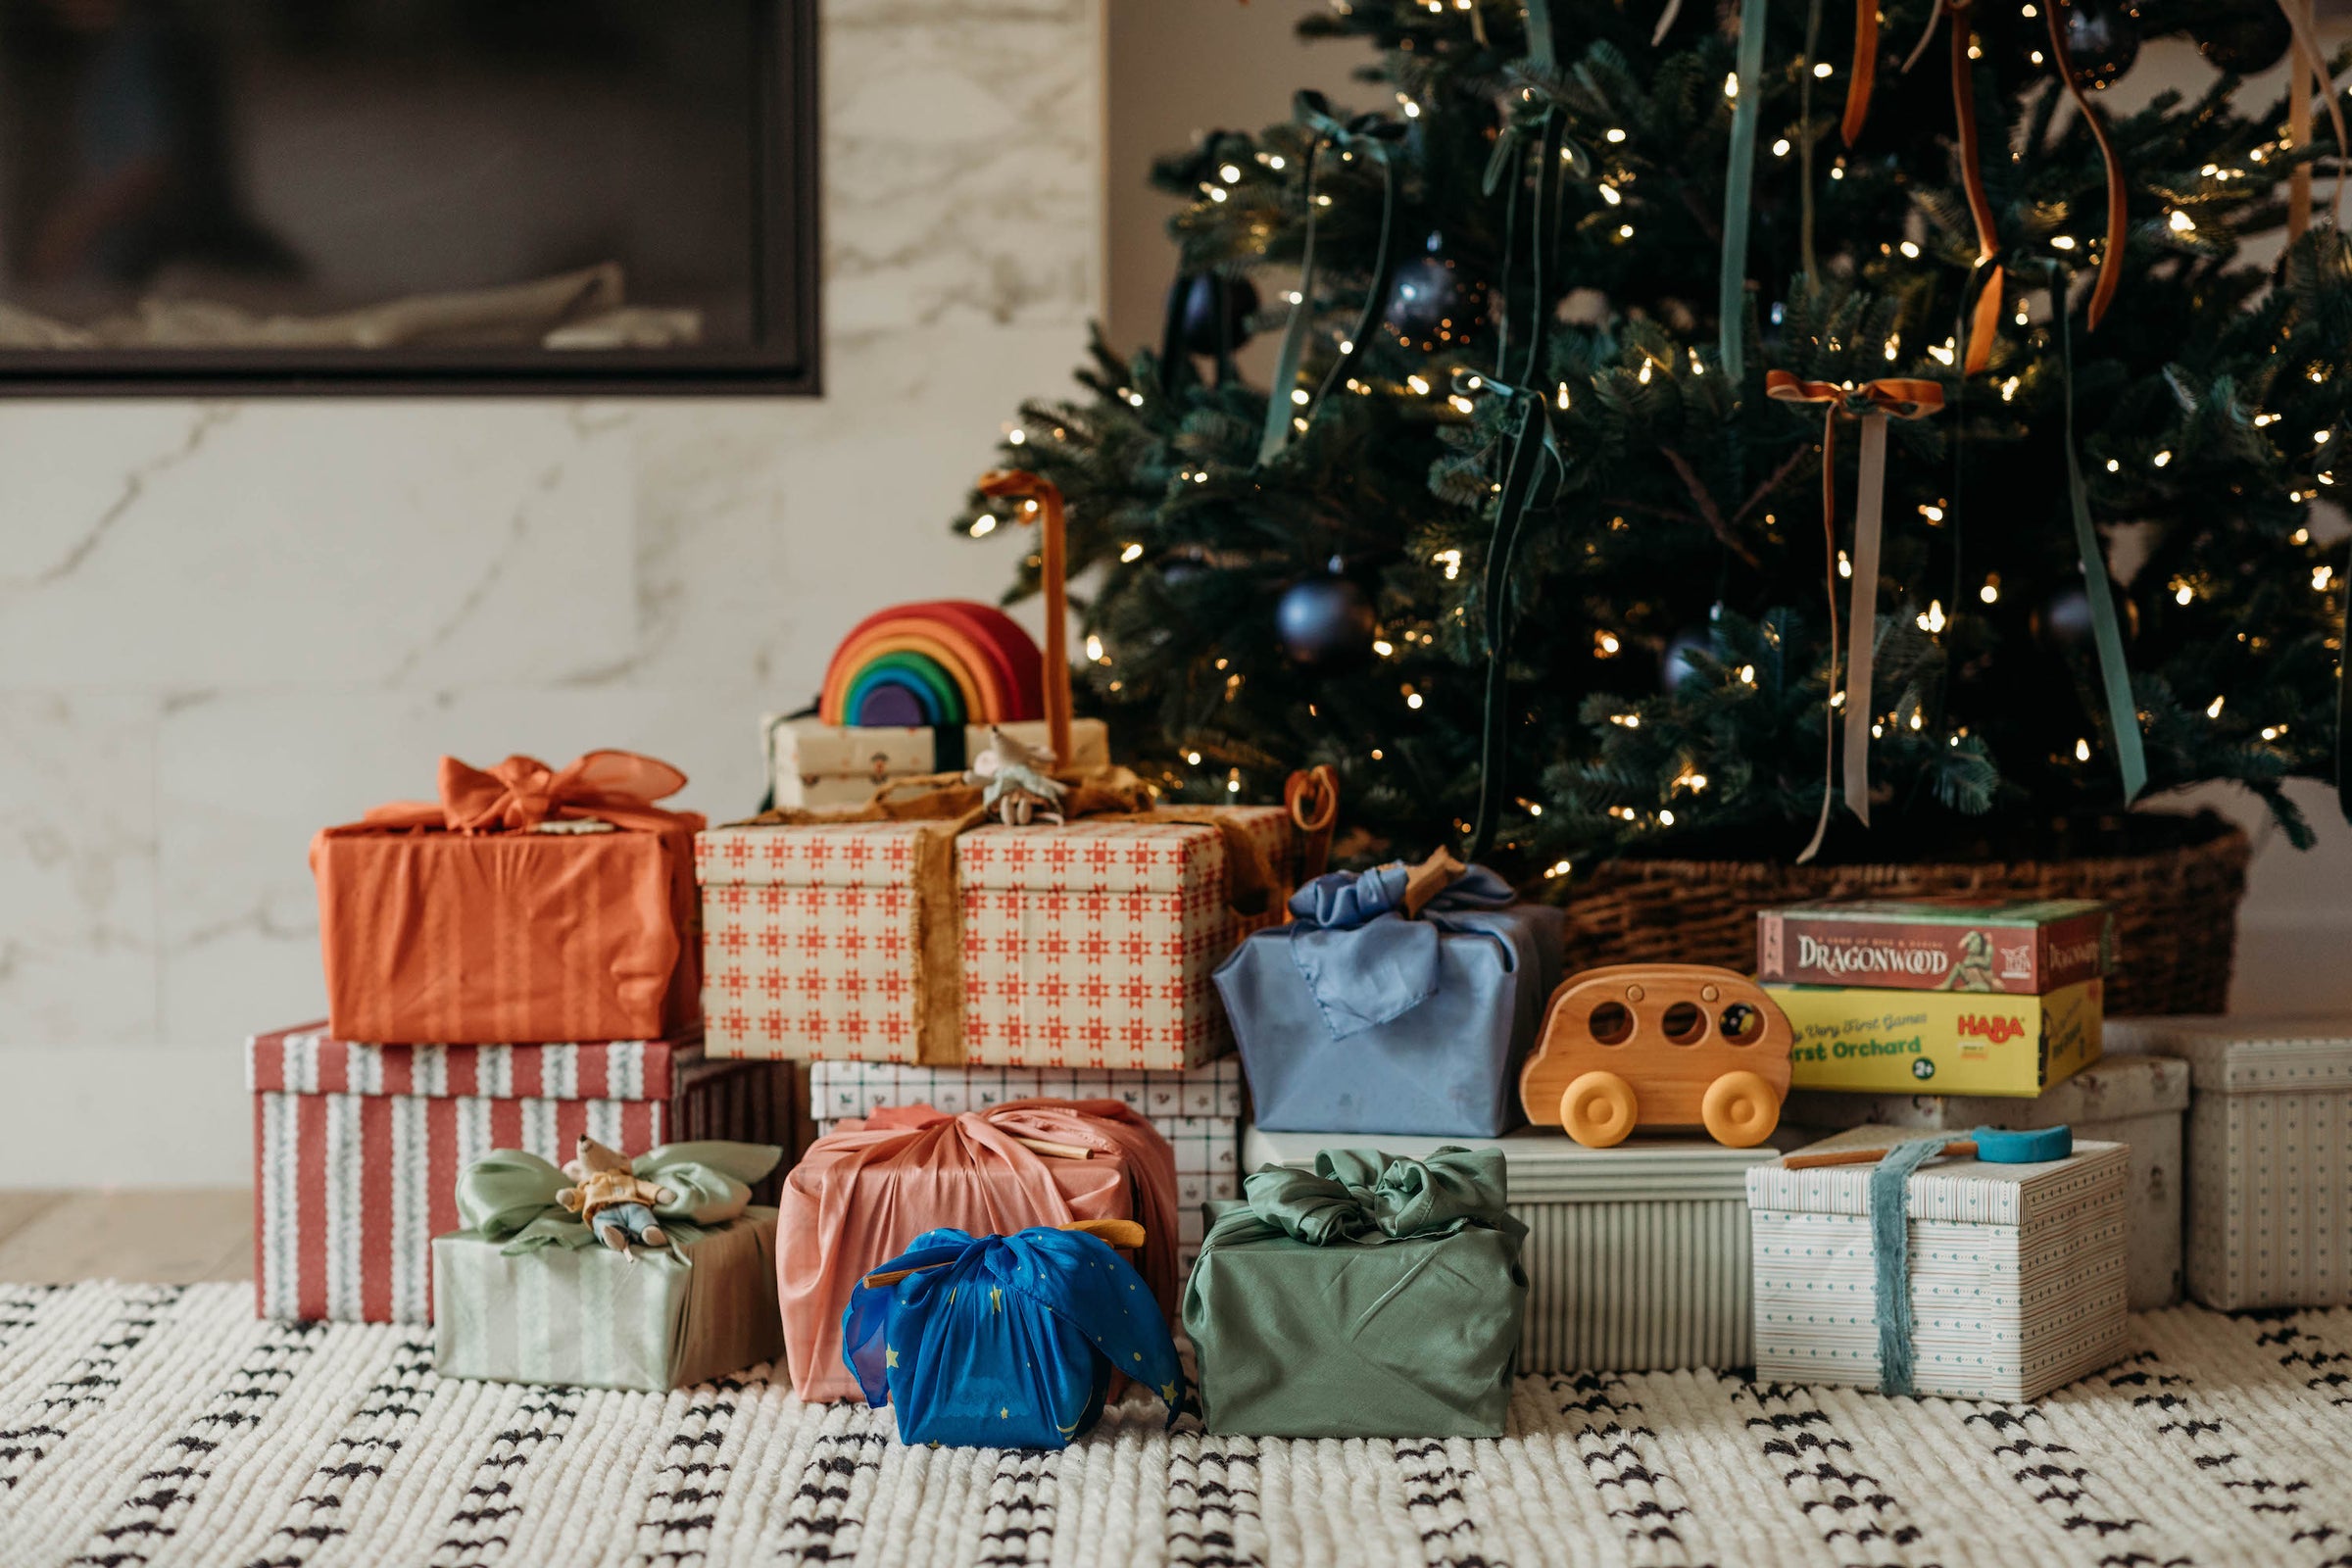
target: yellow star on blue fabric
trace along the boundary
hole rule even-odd
[[[990,1293],[993,1311],[1002,1311],[1002,1288],[992,1288]]]
[[[886,1347],[886,1369],[895,1369],[899,1364],[898,1353],[894,1348]]]
[[[1159,1387],[1158,1392],[1165,1402],[1174,1403],[1176,1398],[1176,1385],[1172,1383]]]

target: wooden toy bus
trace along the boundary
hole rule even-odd
[[[1575,975],[1554,993],[1536,1049],[1521,1073],[1521,1096],[1526,1114],[1538,1125],[1560,1125],[1587,1148],[1612,1148],[1637,1128],[1702,1127],[1719,1143],[1734,1148],[1753,1147],[1772,1135],[1789,1083],[1793,1035],[1786,1015],[1756,983],[1731,970],[1701,965],[1649,963],[1609,966]]]

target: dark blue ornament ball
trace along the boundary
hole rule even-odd
[[[1285,590],[1275,609],[1277,640],[1291,662],[1308,668],[1331,671],[1361,663],[1370,654],[1377,620],[1369,596],[1356,583],[1338,575],[1300,580]]]

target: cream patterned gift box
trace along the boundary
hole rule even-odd
[[[768,714],[760,720],[770,778],[769,806],[791,808],[854,808],[864,805],[887,780],[960,769],[990,744],[990,725],[976,724],[943,728],[829,725],[812,716]],[[1061,762],[1065,769],[1089,769],[1109,764],[1107,729],[1100,718],[1074,718],[1070,730],[1072,756]],[[1042,750],[1051,746],[1049,726],[1041,719],[997,725],[1024,744]]]
[[[1525,1128],[1496,1140],[1271,1132],[1251,1126],[1245,1131],[1243,1152],[1247,1171],[1271,1163],[1310,1168],[1319,1150],[1348,1147],[1424,1160],[1442,1148],[1501,1149],[1506,1158],[1508,1207],[1529,1228],[1521,1255],[1529,1286],[1518,1372],[1654,1371],[1745,1365],[1751,1356],[1750,1265],[1746,1172],[1779,1156],[1773,1149],[1732,1150],[1705,1139],[1636,1138],[1609,1150],[1589,1150],[1555,1129]]]
[[[1755,1376],[1759,1381],[1884,1387],[1883,1373],[1908,1345],[1912,1386],[1886,1392],[2010,1401],[2031,1399],[2111,1363],[2124,1352],[2128,1324],[2125,1188],[2129,1154],[2121,1144],[2077,1140],[2068,1157],[2033,1163],[1990,1163],[1964,1156],[1933,1159],[1898,1179],[1908,1248],[1888,1265],[1873,1243],[1872,1199],[1876,1162],[1790,1169],[1777,1158],[1746,1173],[1754,1250]],[[1921,1135],[1914,1129],[1864,1126],[1808,1147],[1803,1152],[1847,1149],[1890,1150]],[[1881,1292],[1898,1292],[1910,1308],[1909,1332],[1882,1306]]]
[[[2202,1018],[2119,1019],[2113,1027],[2137,1049],[2183,1058],[2191,1072],[2184,1243],[2187,1294],[2203,1305],[2223,1310],[2279,1306],[2320,1307],[2352,1304],[2352,1019],[2283,1020]]]
[[[864,1117],[885,1106],[923,1104],[951,1113],[984,1109],[1012,1101],[1037,1098],[1115,1100],[1144,1115],[1172,1147],[1177,1188],[1180,1271],[1189,1270],[1204,1231],[1200,1205],[1212,1200],[1239,1199],[1239,1150],[1244,1092],[1240,1058],[1229,1054],[1197,1068],[1181,1070],[1107,1070],[1004,1066],[943,1068],[892,1063],[819,1061],[810,1065],[810,1110],[820,1135],[833,1131],[844,1119]]]
[[[1292,862],[1290,817],[1280,807],[1217,809],[1263,857],[1275,879],[1265,912],[1245,918],[1229,908],[1225,839],[1220,827],[1172,817],[1098,817],[1019,829],[991,824],[956,836],[938,821],[876,821],[736,825],[698,835],[698,871],[704,887],[707,1047],[714,1055],[1131,1069],[1191,1067],[1228,1052],[1231,1038],[1209,975],[1247,931],[1279,915]]]
[[[1872,1124],[1903,1128],[1910,1138],[1940,1130],[1959,1136],[1978,1126],[2025,1129],[2068,1125],[2078,1138],[2122,1143],[2131,1151],[2128,1180],[2130,1306],[2134,1312],[2177,1304],[2182,1291],[2183,1114],[2189,1102],[2189,1067],[2180,1059],[2136,1054],[2109,1055],[2032,1099],[1980,1096],[1879,1095],[1794,1089],[1782,1105],[1781,1142],[1808,1142],[1847,1128]]]

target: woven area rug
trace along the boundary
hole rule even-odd
[[[1506,1440],[1316,1443],[1207,1438],[1189,1419],[1172,1435],[1140,1403],[1117,1409],[1090,1439],[1062,1454],[902,1447],[884,1411],[804,1405],[763,1373],[662,1396],[437,1380],[427,1333],[408,1328],[257,1323],[245,1287],[83,1286],[0,1288],[0,1564],[474,1567],[844,1563],[938,1568],[1038,1564],[1316,1565],[1478,1568],[1546,1564],[2338,1565],[2352,1563],[2352,1311],[2228,1317],[2187,1308],[2136,1318],[2130,1359],[2034,1405],[1891,1399],[1842,1390],[1767,1386],[1714,1373],[1524,1378]]]

